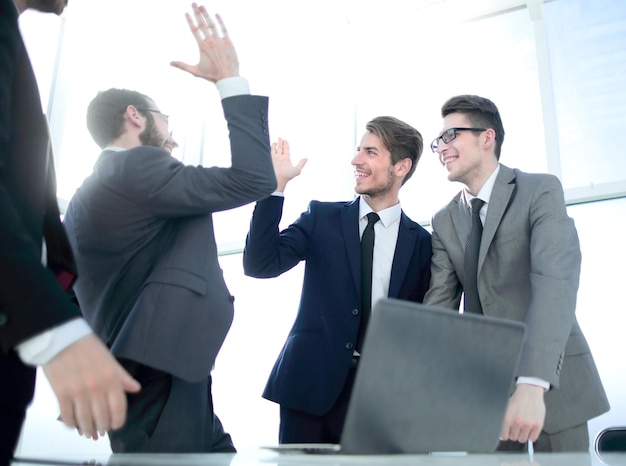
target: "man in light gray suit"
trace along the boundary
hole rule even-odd
[[[210,371],[232,322],[234,300],[226,287],[218,261],[211,213],[243,205],[271,194],[277,186],[270,154],[266,97],[249,95],[247,81],[238,75],[237,55],[220,18],[221,36],[205,8],[194,5],[195,22],[189,14],[187,19],[200,48],[200,62],[194,67],[177,61],[173,65],[216,84],[222,98],[222,104],[230,133],[232,164],[230,168],[186,166],[171,156],[169,151],[177,145],[168,132],[168,119],[151,98],[134,91],[112,89],[99,93],[88,106],[87,125],[94,139],[103,150],[92,173],[77,191],[69,204],[64,221],[81,275],[74,288],[81,309],[86,319],[123,365],[142,385],[141,393],[129,396],[128,420],[123,429],[108,432],[113,452],[234,452],[234,447],[213,410]]]
[[[464,188],[450,203],[433,217],[431,284],[424,303],[459,309],[462,291],[470,302],[472,273],[464,271],[466,243],[472,227],[470,205],[475,198],[480,199],[477,210],[483,228],[475,271],[477,302],[473,312],[525,322],[527,334],[518,371],[515,389],[510,399],[502,428],[499,450],[526,450],[528,440],[535,442],[535,451],[587,451],[589,447],[587,421],[610,408],[588,345],[575,317],[576,298],[579,281],[581,255],[577,233],[572,219],[567,215],[562,186],[556,177],[548,174],[530,174],[498,164],[505,131],[497,108],[490,100],[477,96],[463,95],[451,98],[442,106],[443,131],[430,145],[448,171],[448,180],[462,182]]]

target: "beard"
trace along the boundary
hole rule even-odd
[[[167,137],[164,137],[157,129],[151,116],[147,116],[147,122],[146,127],[143,132],[139,134],[139,138],[142,144],[162,148],[165,141],[167,141]]]
[[[396,177],[393,171],[393,167],[390,167],[387,178],[384,182],[373,187],[365,188],[361,189],[357,186],[355,190],[359,195],[368,196],[371,198],[375,198],[379,196],[387,194],[393,190],[396,178]]]
[[[27,7],[45,13],[54,13],[60,15],[64,10],[68,3],[68,0],[27,0]]]

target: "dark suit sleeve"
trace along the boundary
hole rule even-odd
[[[292,268],[300,261],[306,259],[308,251],[310,234],[314,221],[314,216],[311,211],[311,207],[293,224],[283,231],[279,231],[279,223],[281,219],[284,200],[283,196],[270,196],[256,203],[253,214],[243,256],[244,273],[249,276],[257,278],[268,278],[275,277]]]
[[[103,183],[123,197],[129,197],[147,211],[159,216],[181,216],[200,215],[235,208],[260,199],[272,193],[277,186],[270,154],[270,148],[267,124],[267,112],[268,98],[259,96],[243,95],[226,98],[222,101],[230,135],[232,165],[228,167],[209,167],[184,165],[165,151],[151,146],[140,146],[120,154],[110,154],[110,157],[124,156],[124,162],[120,164],[107,163],[106,158],[96,165],[96,172]]]
[[[53,273],[43,267],[41,261],[41,243],[43,236],[44,199],[29,199],[41,190],[29,184],[37,176],[30,177],[32,172],[45,172],[46,153],[31,154],[23,153],[32,147],[39,147],[32,140],[48,136],[41,134],[42,128],[40,123],[43,118],[38,100],[38,91],[18,29],[15,8],[11,1],[1,0],[0,5],[0,345],[5,352],[24,340],[80,314],[57,283]],[[29,161],[41,163],[28,164],[23,161],[26,156]]]

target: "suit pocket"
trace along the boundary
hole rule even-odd
[[[158,283],[178,286],[186,288],[200,295],[205,295],[207,291],[207,283],[205,279],[191,273],[182,270],[174,269],[160,269],[153,271],[146,281],[146,284],[154,283]]]

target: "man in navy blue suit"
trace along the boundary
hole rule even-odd
[[[359,350],[368,316],[367,305],[362,303],[361,254],[360,240],[368,223],[368,214],[378,218],[374,225],[374,247],[371,286],[371,304],[380,298],[389,297],[421,302],[428,287],[430,277],[431,235],[402,212],[398,198],[400,187],[412,176],[422,152],[423,144],[420,132],[396,118],[383,116],[369,121],[352,163],[355,171],[357,199],[346,202],[312,202],[298,220],[283,231],[278,230],[284,201],[283,192],[288,182],[300,174],[306,159],[294,166],[291,161],[288,143],[280,139],[272,145],[272,155],[278,186],[276,193],[256,203],[244,252],[244,268],[246,275],[261,278],[276,277],[304,260],[306,264],[301,301],[295,322],[273,369],[263,395],[267,399],[280,404],[279,443],[339,443],[360,354]]]

